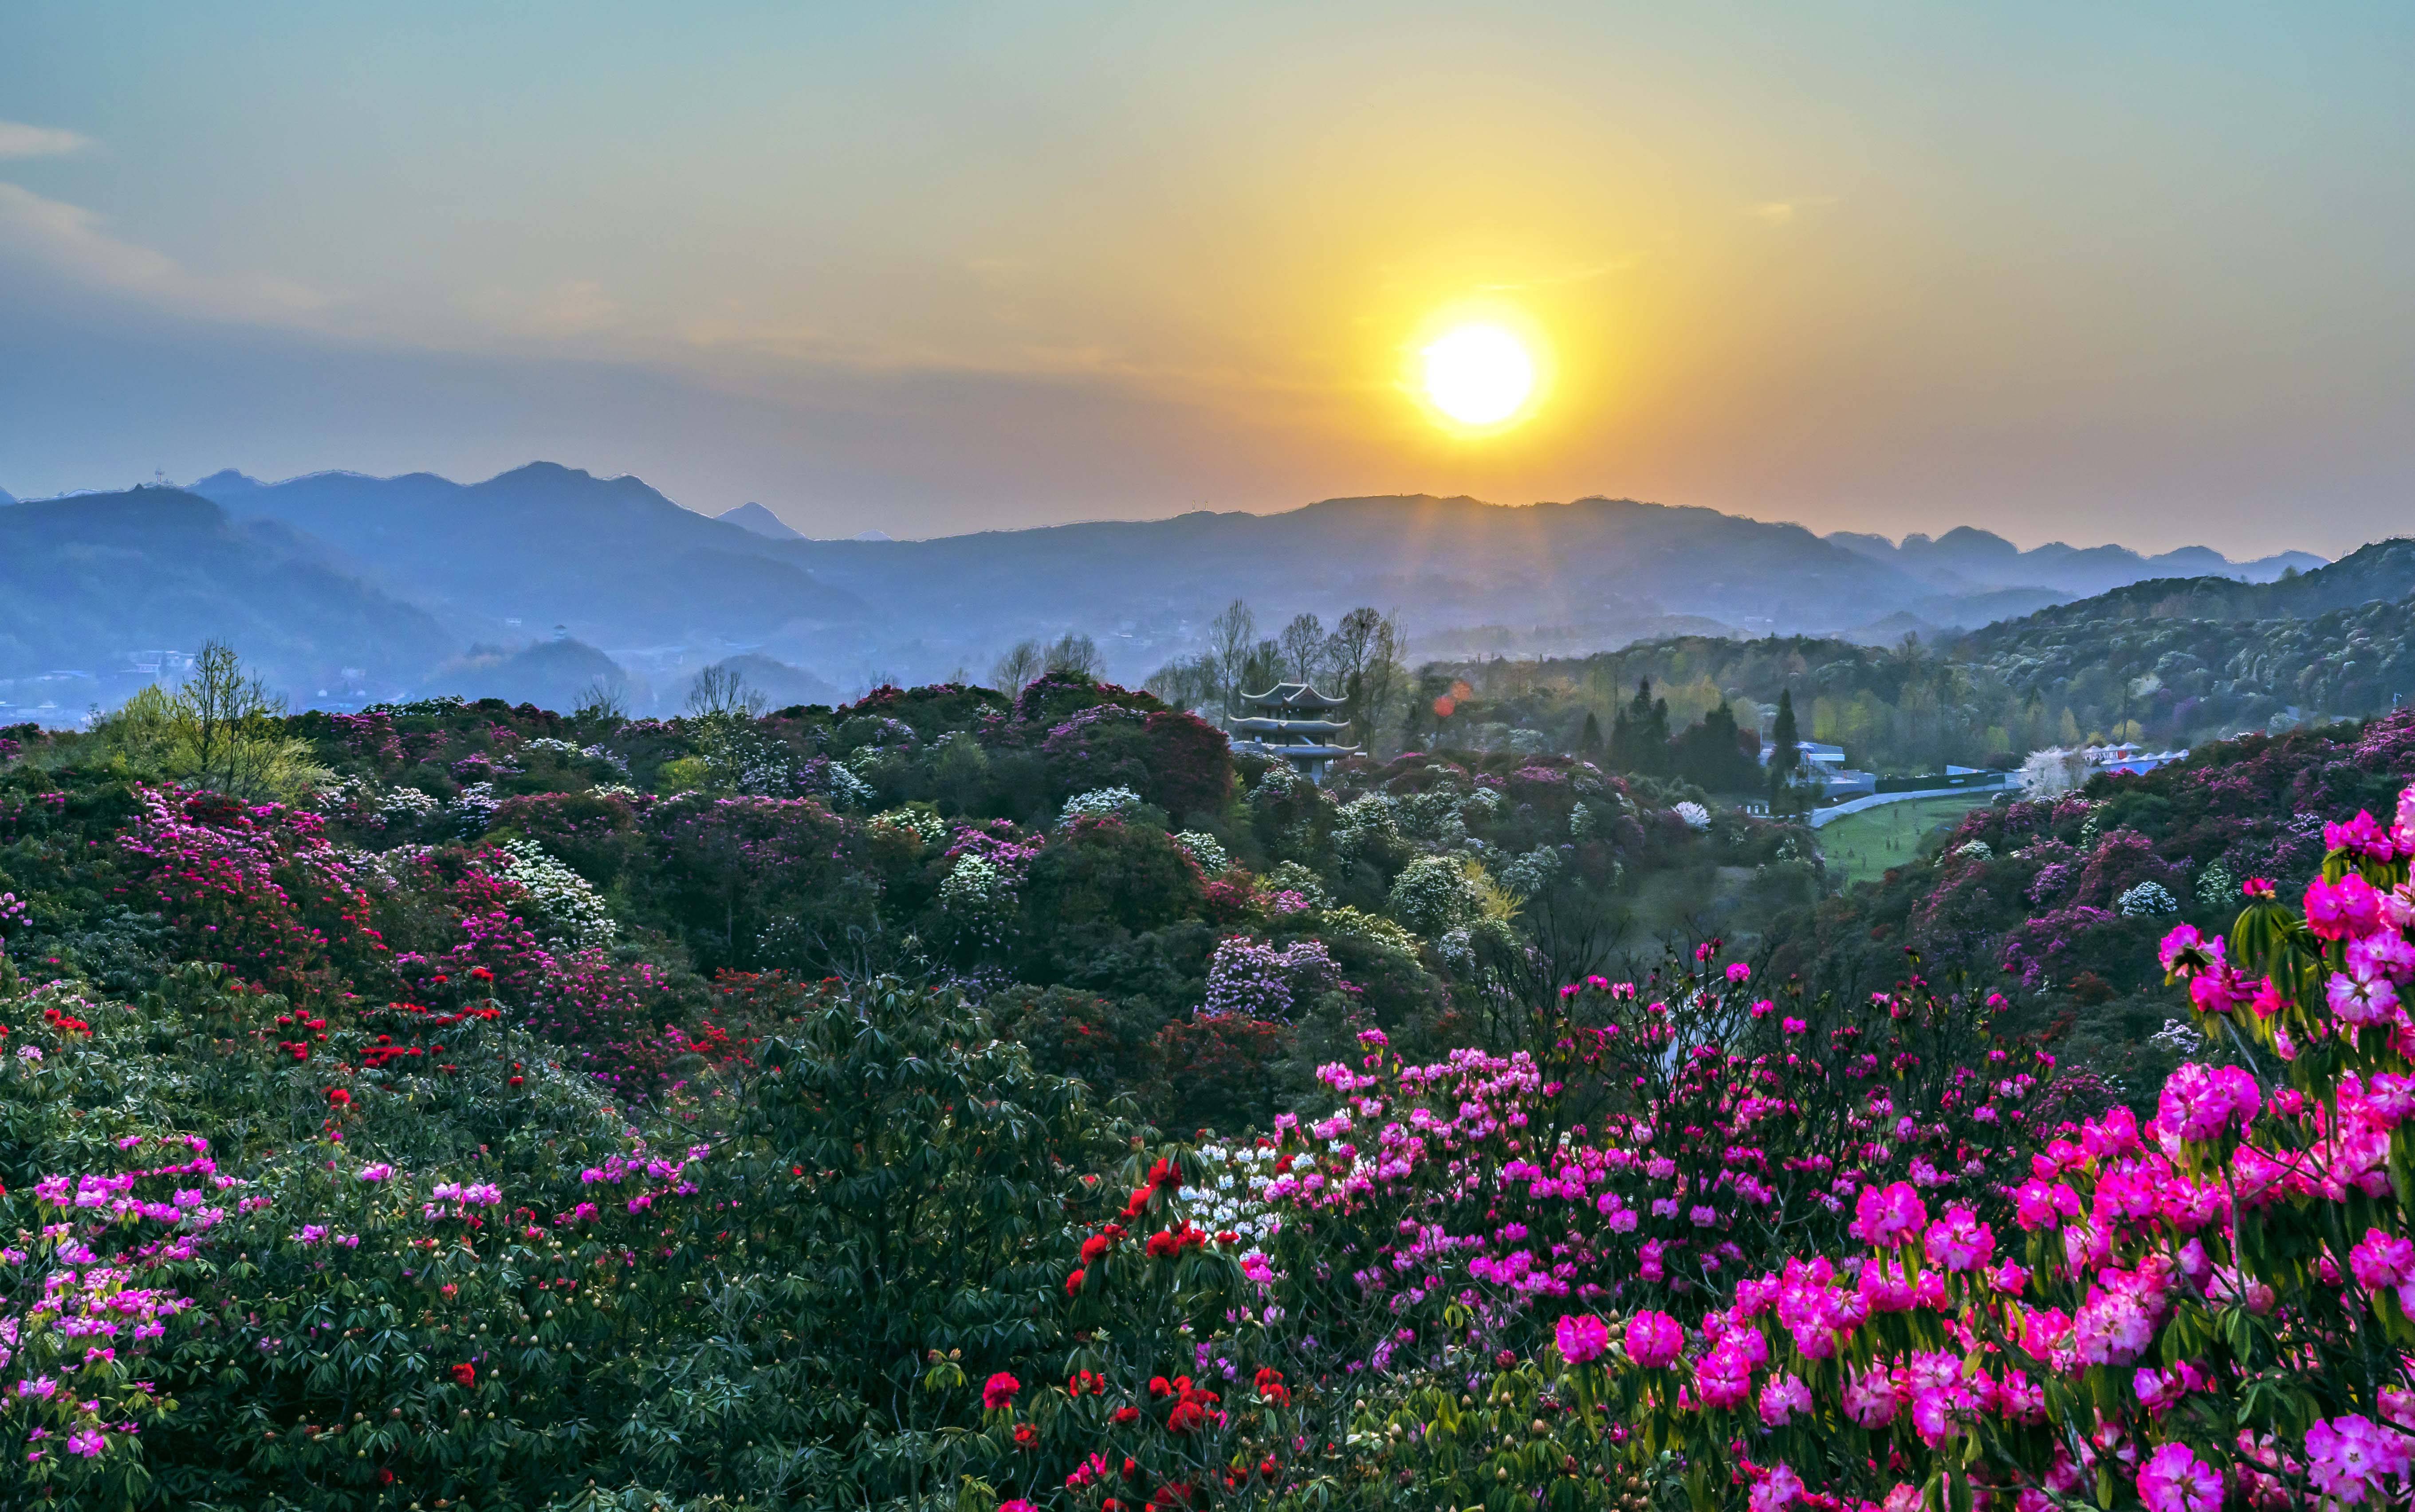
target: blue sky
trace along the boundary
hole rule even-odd
[[[2018,539],[2338,550],[2401,528],[2415,471],[2415,22],[2404,7],[1493,5],[1119,7],[19,5],[0,33],[0,486],[22,496],[235,467],[268,477],[329,467],[482,476],[535,457],[645,478],[708,511],[758,499],[812,533],[924,533],[1198,507],[1274,509],[1337,493],[1463,491],[1508,503],[1605,492],[1892,533],[1975,522]],[[1400,388],[1403,352],[1427,321],[1472,300],[1511,306],[1543,334],[1557,380],[1530,422],[1476,440],[1441,431]]]

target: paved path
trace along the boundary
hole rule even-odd
[[[1868,809],[1896,802],[1930,798],[1977,795],[1983,800],[2011,787],[2014,782],[2008,778],[2004,783],[1994,786],[1980,786],[1876,794],[1848,801],[1835,806],[1815,811],[1808,818],[1808,825],[1816,830],[1836,819]]]

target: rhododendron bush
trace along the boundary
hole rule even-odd
[[[2285,901],[2258,877],[2227,939],[2174,928],[2161,952],[2226,1064],[2185,1064],[2163,1087],[2154,1116],[2142,1123],[2122,1107],[2061,1132],[2032,1153],[2002,1215],[1902,1182],[1863,1187],[1845,1244],[1801,1251],[1737,1281],[1732,1299],[1690,1326],[1661,1310],[1570,1310],[1552,1348],[1502,1372],[1492,1393],[1542,1392],[1559,1408],[1540,1434],[1567,1452],[1567,1480],[1611,1461],[1676,1470],[1695,1505],[1937,1506],[2088,1505],[2198,1512],[2228,1505],[2403,1505],[2415,1446],[2415,1250],[2407,1205],[2409,1163],[2399,1125],[2415,1110],[2415,1031],[2397,994],[2414,976],[2414,787],[2390,826],[2364,816],[2328,827],[2329,856],[2301,900]],[[1462,1442],[1432,1391],[1405,1407],[1433,1413],[1437,1440]],[[1449,1481],[1455,1460],[1435,1451],[1418,1473]]]

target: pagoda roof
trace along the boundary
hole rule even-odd
[[[1232,726],[1238,730],[1255,732],[1275,732],[1314,734],[1330,734],[1345,730],[1350,726],[1344,722],[1310,719],[1282,719],[1256,716],[1232,720]]]
[[[1266,693],[1254,695],[1243,694],[1243,700],[1247,705],[1286,708],[1329,709],[1342,707],[1348,700],[1321,694],[1309,682],[1279,682]]]

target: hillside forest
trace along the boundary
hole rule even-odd
[[[735,1508],[1613,1507],[1963,1506],[2069,1494],[2163,1512],[2175,1476],[2270,1503],[2404,1482],[2405,1366],[2341,1342],[2353,1309],[2392,1331],[2403,1219],[2385,1171],[2410,1028],[2394,998],[2415,768],[2415,713],[2205,744],[2182,763],[2033,801],[2001,795],[1874,884],[1838,891],[1810,829],[1713,805],[1683,778],[1615,771],[1576,750],[1432,748],[1347,760],[1316,786],[1155,696],[1060,669],[1007,689],[945,683],[769,711],[741,679],[712,679],[677,719],[449,700],[289,716],[229,651],[209,647],[184,685],[143,695],[85,731],[0,731],[0,1198],[17,1237],[0,1251],[1,1480],[8,1505],[71,1506]],[[2300,1178],[2310,1129],[2358,1140]]]

